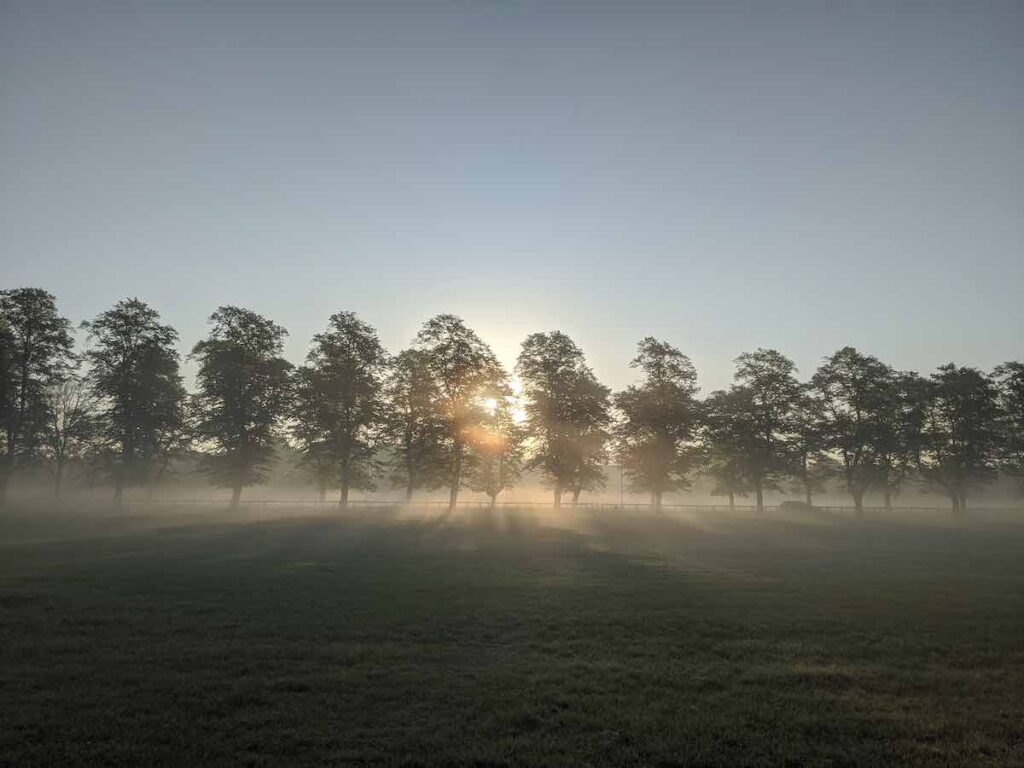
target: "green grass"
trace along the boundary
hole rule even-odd
[[[211,522],[192,515],[157,520],[40,516],[25,511],[0,517],[0,763],[11,766],[213,764],[286,765],[408,764],[527,765],[1024,765],[1024,525],[954,527],[822,519],[619,517],[609,513],[566,515],[564,525],[545,525],[526,512],[443,520],[403,519],[395,513]]]

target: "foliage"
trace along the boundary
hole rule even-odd
[[[102,469],[114,479],[115,501],[120,501],[124,488],[149,483],[161,474],[170,454],[185,438],[185,393],[179,371],[179,356],[173,345],[178,335],[172,327],[160,324],[158,312],[145,303],[134,298],[122,301],[90,322],[83,323],[92,343],[85,354],[90,366],[88,375],[93,391],[99,400],[98,433],[101,439],[99,458]]]
[[[1019,478],[1024,478],[1024,364],[1017,362],[1007,362],[998,366],[994,372],[999,407],[998,420],[1001,447],[1000,454],[1000,463],[1003,470]]]
[[[385,387],[387,410],[384,424],[389,451],[386,464],[392,485],[406,490],[406,500],[410,501],[416,489],[435,489],[445,482],[444,458],[445,425],[440,412],[438,383],[431,373],[427,353],[417,349],[406,349],[394,358]]]
[[[852,347],[845,347],[828,357],[812,378],[811,386],[821,405],[820,431],[824,446],[839,456],[847,489],[853,497],[857,511],[862,511],[864,495],[872,485],[878,484],[881,476],[881,442],[893,426],[890,410],[896,399],[896,375],[891,368],[874,357],[862,354]]]
[[[55,496],[60,497],[66,470],[70,464],[84,462],[97,440],[98,430],[97,405],[95,396],[87,380],[75,374],[71,374],[48,386],[46,394],[48,419],[45,427],[41,453],[53,476]]]
[[[0,291],[0,450],[0,503],[4,501],[10,479],[19,466],[39,457],[49,416],[48,389],[63,378],[75,360],[69,321],[58,314],[53,295],[37,287]]]
[[[485,400],[502,395],[506,385],[506,375],[493,352],[459,317],[444,313],[427,321],[416,337],[414,348],[422,352],[437,395],[435,409],[445,435],[436,457],[449,489],[449,506],[453,509],[457,502],[458,492],[463,482],[463,466],[472,433],[482,425],[486,417]]]
[[[295,374],[291,435],[297,444],[303,463],[310,467],[315,476],[325,477],[334,471],[341,491],[340,504],[346,504],[350,488],[372,490],[375,470],[374,452],[381,435],[384,415],[383,380],[388,364],[388,358],[374,329],[349,312],[340,312],[330,318],[328,330],[315,336],[306,363]]]
[[[208,338],[194,345],[191,356],[198,362],[197,391],[193,398],[197,437],[205,443],[208,450],[202,457],[200,466],[214,485],[233,489],[233,503],[237,503],[243,487],[264,481],[274,454],[273,441],[281,436],[281,425],[290,404],[291,365],[281,357],[286,329],[250,310],[224,305],[210,317],[212,328]]]
[[[643,371],[643,382],[614,395],[614,403],[621,416],[616,429],[618,459],[634,491],[650,493],[656,507],[660,508],[663,493],[690,487],[689,475],[698,464],[700,455],[696,440],[701,414],[695,395],[697,391],[697,374],[689,358],[669,344],[647,337],[638,344],[638,353],[630,365]]]
[[[555,332],[531,334],[523,343],[516,368],[523,390],[526,429],[529,442],[527,468],[540,470],[544,479],[553,488],[555,506],[560,505],[562,492],[573,491],[574,501],[582,490],[602,487],[604,483],[603,462],[610,421],[609,390],[597,381],[584,359],[583,353],[565,333]]]
[[[941,366],[930,378],[923,407],[922,431],[918,459],[919,470],[924,479],[944,489],[951,499],[954,514],[962,514],[966,511],[968,491],[994,478],[1000,457],[997,391],[991,379],[975,368],[957,366],[951,363]]]
[[[492,507],[500,493],[513,487],[519,479],[522,471],[524,430],[515,420],[512,413],[510,393],[506,392],[494,400],[493,408],[489,408],[481,424],[471,434],[468,470],[468,487],[472,490],[484,493],[490,498]]]

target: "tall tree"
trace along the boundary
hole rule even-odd
[[[923,408],[922,431],[918,461],[921,474],[928,481],[944,489],[951,499],[953,515],[961,516],[967,512],[967,500],[970,489],[980,486],[995,477],[999,456],[999,433],[997,392],[993,381],[977,369],[957,366],[951,363],[940,367],[931,377]]]
[[[69,465],[83,461],[96,440],[97,418],[96,399],[86,379],[72,373],[47,387],[47,420],[44,434],[42,454],[53,475],[54,495],[58,500],[61,496],[63,483]]]
[[[223,306],[210,316],[211,330],[208,338],[194,345],[191,356],[198,362],[197,391],[193,398],[197,436],[209,446],[199,464],[214,485],[232,489],[232,506],[238,505],[243,487],[264,482],[274,455],[274,441],[281,436],[282,421],[289,403],[292,366],[281,357],[286,329],[252,311],[232,306]]]
[[[59,315],[53,295],[37,287],[0,291],[0,437],[3,443],[0,458],[0,505],[5,501],[11,477],[22,463],[39,455],[48,416],[47,389],[63,378],[74,359],[69,321]]]
[[[387,415],[385,425],[389,450],[388,467],[393,485],[404,489],[407,503],[411,501],[415,491],[422,488],[436,489],[444,482],[443,463],[445,432],[445,425],[441,417],[440,396],[437,382],[431,371],[427,353],[418,349],[407,349],[395,357],[386,385]]]
[[[998,393],[1000,446],[1000,462],[1002,470],[1020,479],[1024,478],[1024,363],[1010,361],[997,366],[993,374]]]
[[[615,395],[614,402],[621,415],[616,431],[618,458],[625,474],[629,477],[632,490],[651,494],[653,508],[660,511],[664,493],[690,487],[689,474],[699,463],[700,453],[696,441],[700,417],[699,404],[696,399],[697,373],[689,358],[673,346],[647,336],[638,345],[638,354],[629,365],[642,371],[643,379],[640,385],[633,385]]]
[[[99,400],[98,429],[105,445],[101,462],[113,479],[115,503],[120,505],[125,487],[151,482],[163,461],[162,453],[169,434],[179,434],[183,428],[183,405],[185,394],[179,371],[179,356],[173,345],[178,335],[172,327],[160,323],[158,312],[145,303],[134,298],[122,301],[90,322],[83,323],[92,343],[85,355],[90,365],[88,377],[94,393]]]
[[[436,404],[444,432],[443,451],[440,455],[445,464],[443,468],[449,489],[449,511],[454,510],[463,480],[463,465],[471,432],[484,421],[486,399],[500,395],[506,384],[506,375],[489,346],[484,342],[455,315],[441,314],[427,321],[415,339],[415,348],[424,353],[428,368],[438,393]]]
[[[718,390],[711,393],[704,401],[703,439],[705,450],[706,471],[715,481],[712,493],[728,496],[730,508],[735,508],[735,495],[745,495],[754,490],[753,480],[758,460],[758,443],[756,439],[752,405],[749,388],[734,386],[727,390]],[[762,491],[765,484],[762,479]]]
[[[587,365],[582,351],[565,333],[555,332],[532,334],[523,342],[516,369],[523,386],[526,431],[530,446],[526,467],[540,470],[544,479],[553,490],[554,504],[559,508],[563,492],[571,490],[575,502],[582,490],[601,486],[604,480],[603,461],[610,420],[609,390],[598,382]]]
[[[897,399],[896,374],[891,368],[874,357],[862,354],[852,347],[845,347],[828,357],[812,378],[812,386],[821,403],[822,413],[822,432],[825,447],[836,452],[841,460],[846,487],[853,498],[857,516],[863,516],[863,496],[879,480],[881,471],[880,444],[891,419],[887,418]]]
[[[891,510],[894,497],[898,495],[904,482],[917,470],[918,437],[921,433],[924,399],[922,395],[928,385],[918,374],[911,372],[898,372],[893,378],[878,412],[873,438],[873,444],[877,474],[877,484],[883,492],[885,510]]]
[[[737,358],[736,383],[726,393],[713,393],[708,403],[708,418],[713,440],[732,456],[732,460],[755,495],[757,511],[764,512],[764,491],[777,486],[780,476],[791,474],[792,466],[790,441],[794,427],[794,412],[803,391],[795,376],[796,369],[793,362],[775,350],[759,349],[752,353],[744,353]]]
[[[298,427],[292,432],[301,453],[309,461],[334,465],[340,489],[339,506],[347,506],[350,488],[373,490],[374,454],[382,432],[384,417],[383,384],[388,365],[388,357],[374,329],[350,312],[342,312],[331,316],[326,332],[315,335],[305,366],[299,370],[296,379],[294,416]]]
[[[523,461],[523,430],[513,417],[510,394],[506,392],[493,399],[493,404],[487,404],[483,421],[471,434],[468,468],[468,486],[472,490],[484,493],[490,498],[490,508],[494,509],[498,496],[505,490],[512,488],[521,476]]]
[[[835,463],[828,454],[824,427],[825,421],[821,400],[808,391],[802,396],[794,410],[792,435],[790,445],[793,457],[793,475],[796,482],[794,490],[798,490],[804,494],[805,502],[808,506],[813,505],[813,493],[825,491],[828,479],[836,473]]]

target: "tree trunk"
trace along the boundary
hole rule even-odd
[[[406,491],[405,498],[406,504],[410,504],[412,500],[413,496],[414,489],[411,482],[406,486]]]
[[[0,506],[6,505],[8,487],[10,479],[10,474],[5,470],[0,478]]]
[[[952,505],[952,516],[955,518],[959,518],[961,513],[960,504],[960,498],[957,490],[951,490],[950,494]]]
[[[237,509],[239,505],[242,491],[242,484],[237,484],[232,488],[231,509]]]
[[[553,504],[556,509],[561,508],[561,501],[562,489],[560,484],[556,482],[553,492]]]
[[[348,508],[349,490],[349,484],[347,479],[343,479],[339,499],[339,508],[343,510]]]
[[[756,496],[756,508],[758,513],[763,513],[764,509],[763,498],[763,490],[762,485],[759,481],[755,486]]]
[[[492,513],[495,510],[497,494],[493,494],[495,495],[490,495],[490,502],[489,509]]]
[[[962,517],[966,515],[968,510],[967,507],[967,495],[966,490],[961,489],[959,492],[959,515]]]
[[[859,519],[864,517],[863,500],[864,491],[860,489],[856,489],[851,491],[853,497],[856,517]]]
[[[887,512],[892,510],[892,490],[890,486],[886,485],[884,488],[884,507]]]
[[[576,507],[578,505],[578,501],[581,493],[581,488],[577,488],[573,490],[572,503],[572,507]]]
[[[662,510],[662,505],[663,491],[656,491],[653,495],[653,504],[655,512],[660,513]]]
[[[455,510],[458,498],[458,493],[461,482],[461,474],[463,458],[463,448],[460,442],[455,445],[455,455],[450,490],[448,511],[451,512]]]
[[[805,486],[805,500],[808,507],[813,506],[812,490],[809,484]]]
[[[735,511],[735,496],[733,491],[729,489],[728,495],[730,511],[733,512]]]
[[[326,500],[326,487],[321,483],[318,488],[318,502],[323,504]]]

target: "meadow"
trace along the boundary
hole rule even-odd
[[[1024,765],[1024,516],[969,520],[863,520],[829,512],[661,514],[600,511],[472,510],[452,515],[380,510],[241,509],[231,515],[204,508],[101,514],[88,509],[23,507],[0,513],[0,764],[7,766],[114,765]]]

